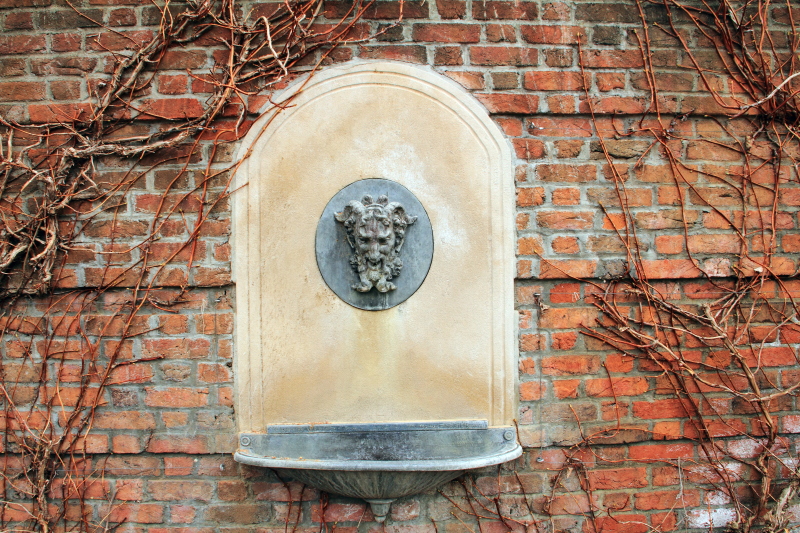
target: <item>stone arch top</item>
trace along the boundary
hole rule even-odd
[[[284,110],[264,112],[243,141],[233,195],[233,254],[236,288],[236,406],[239,431],[263,431],[268,424],[472,420],[487,420],[490,425],[508,425],[516,415],[516,315],[513,308],[514,247],[513,166],[510,145],[481,104],[455,82],[431,70],[408,64],[382,61],[354,63],[328,68],[293,84],[277,98]],[[328,201],[348,184],[371,178],[395,181],[413,193],[427,211],[433,235],[433,259],[425,281],[411,297],[392,308],[373,312],[349,306],[327,286],[316,265],[315,234]],[[405,246],[413,246],[414,226],[408,230]],[[399,285],[408,274],[404,269],[397,280]]]

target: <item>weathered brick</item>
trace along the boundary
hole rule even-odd
[[[46,41],[44,35],[0,35],[0,55],[23,54],[28,54],[43,51],[46,47]]]
[[[593,165],[560,165],[545,164],[537,166],[536,171],[538,176],[542,181],[555,182],[569,182],[573,183],[595,181],[597,178],[597,167]]]
[[[522,39],[531,44],[554,44],[573,45],[586,42],[586,33],[585,29],[579,26],[539,25],[523,25],[521,28]]]
[[[473,65],[492,66],[514,66],[519,67],[536,65],[538,62],[538,50],[532,48],[528,48],[504,46],[496,46],[492,47],[472,47],[470,50],[470,59]]]
[[[45,92],[45,82],[32,82],[14,81],[12,82],[0,82],[0,100],[5,102],[18,101],[39,100],[44,98]]]
[[[147,490],[152,498],[159,501],[190,501],[194,500],[206,502],[210,501],[213,496],[213,484],[207,481],[193,480],[188,481],[160,480],[152,480],[147,483]]]
[[[543,358],[542,363],[542,373],[548,375],[554,375],[559,376],[580,374],[581,375],[595,374],[599,371],[601,362],[599,356],[589,355],[558,355]]]
[[[648,392],[649,386],[646,378],[642,377],[613,377],[611,378],[590,379],[584,382],[586,393],[590,396],[635,396]]]
[[[538,16],[538,6],[536,2],[529,0],[516,0],[512,1],[496,0],[487,0],[473,6],[473,17],[477,20],[493,20],[500,19],[523,20],[535,20]]]
[[[441,24],[414,24],[412,31],[412,37],[415,41],[430,42],[459,43],[479,43],[481,30],[480,26],[476,24],[461,24],[443,23]]]
[[[542,328],[563,329],[574,329],[593,325],[598,315],[598,311],[592,307],[570,307],[566,308],[550,308],[542,311],[538,326]]]
[[[200,407],[208,404],[208,394],[209,392],[207,388],[196,389],[188,388],[174,388],[157,389],[149,387],[145,388],[146,393],[145,400],[145,405],[152,407]]]

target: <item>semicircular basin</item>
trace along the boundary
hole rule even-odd
[[[266,433],[240,433],[239,448],[233,457],[238,461],[250,465],[284,469],[298,480],[327,492],[364,499],[370,503],[377,521],[383,521],[393,500],[428,490],[453,479],[466,470],[502,463],[517,458],[522,452],[513,427],[489,427],[486,421],[438,422],[366,424],[269,425]]]

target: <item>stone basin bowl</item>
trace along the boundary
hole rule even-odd
[[[522,452],[513,427],[489,427],[487,421],[453,421],[443,422],[368,424],[269,425],[266,433],[242,433],[239,439],[240,446],[234,456],[237,461],[250,465],[284,469],[296,479],[326,492],[363,499],[370,503],[376,520],[381,523],[388,513],[391,502],[396,499],[429,490],[455,478],[467,470],[503,463],[519,456]]]

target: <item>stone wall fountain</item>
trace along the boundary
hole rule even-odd
[[[281,114],[264,114],[244,140],[234,190],[234,274],[237,287],[235,376],[239,446],[234,459],[247,464],[287,470],[297,479],[328,492],[368,500],[376,519],[383,522],[392,500],[423,491],[455,478],[466,470],[502,463],[522,454],[512,423],[516,412],[516,314],[513,309],[514,245],[513,214],[513,171],[509,145],[481,105],[455,83],[427,69],[400,63],[370,62],[330,68],[289,88],[283,97],[288,106]]]

